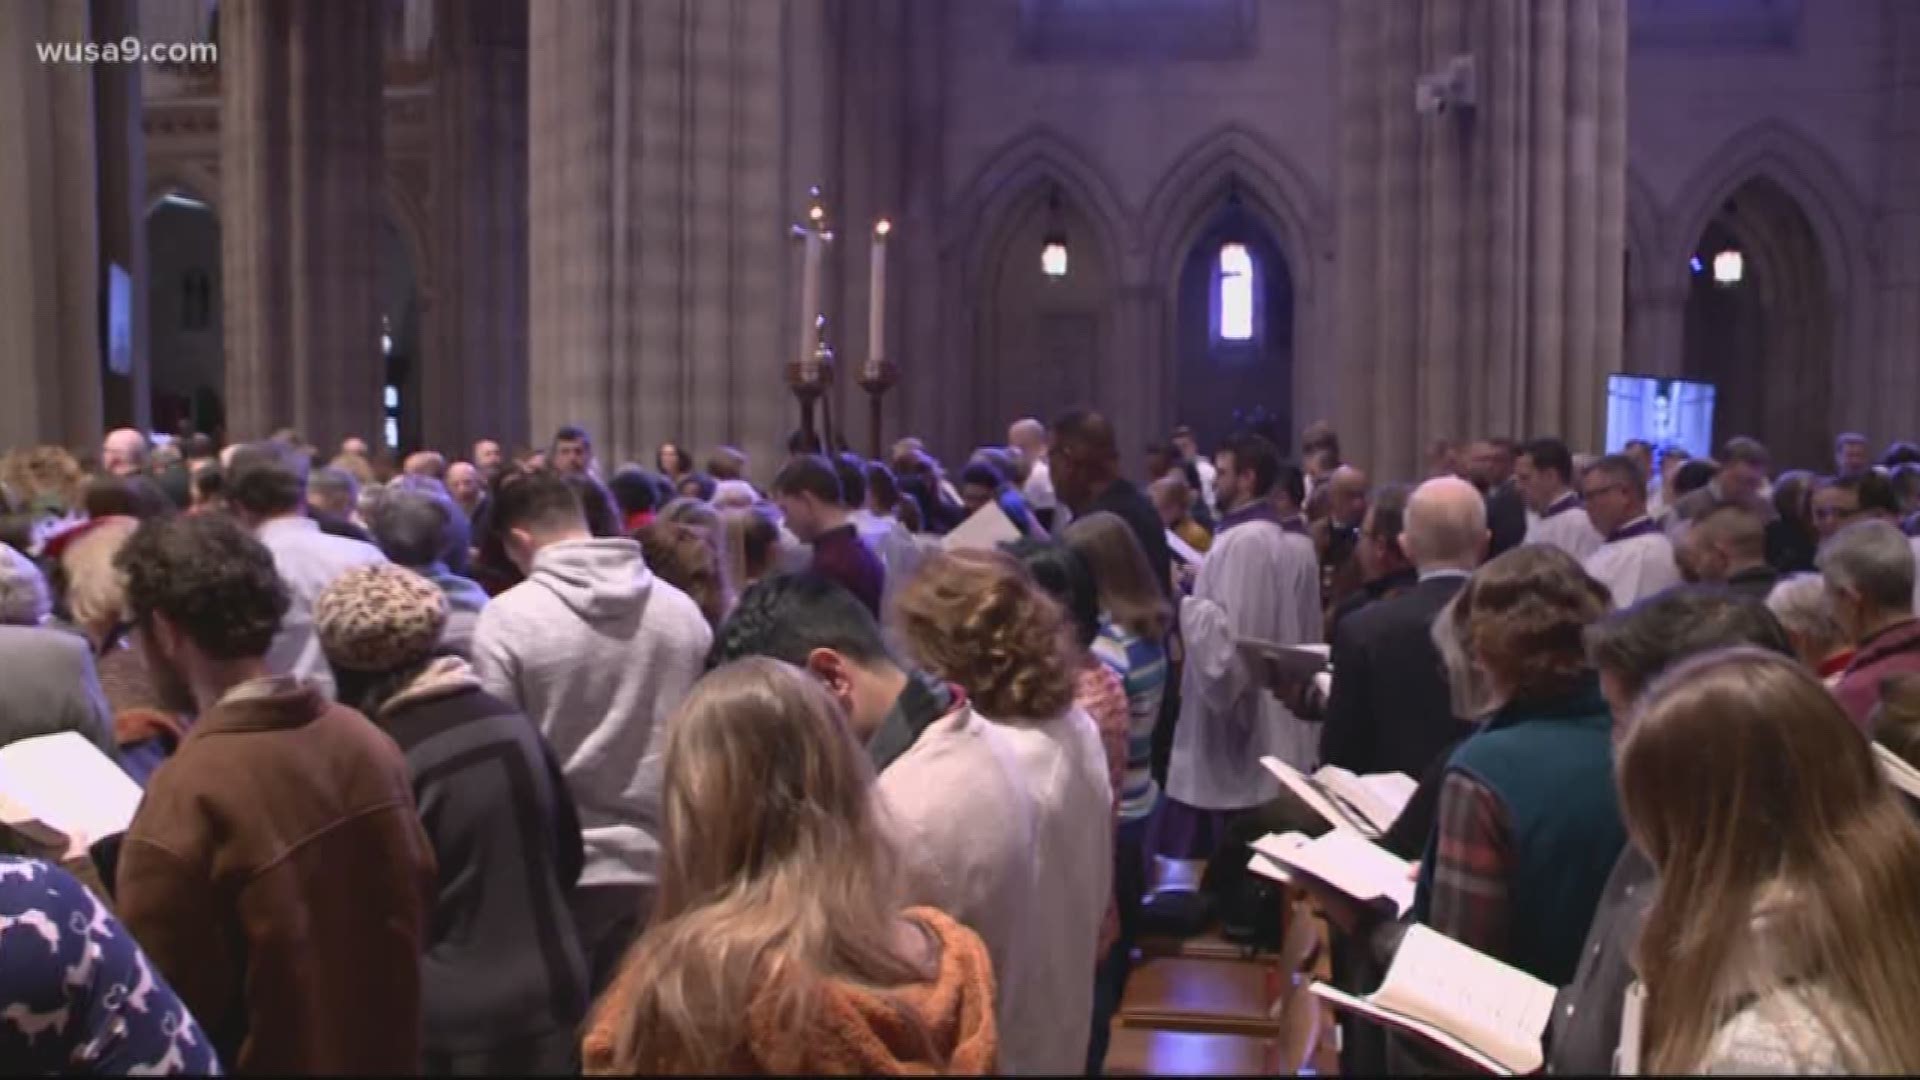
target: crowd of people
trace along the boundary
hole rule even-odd
[[[1144,448],[1145,474],[1123,476],[1120,439],[1106,418],[1085,410],[1017,424],[954,471],[909,437],[882,462],[797,441],[763,490],[737,448],[604,467],[586,430],[565,426],[544,449],[390,456],[355,438],[322,453],[291,431],[237,446],[114,431],[89,462],[48,446],[0,456],[0,743],[75,731],[145,788],[130,829],[106,838],[0,829],[0,1060],[24,1071],[517,1074],[994,1072],[1098,1075],[1161,859],[1232,861],[1251,827],[1299,815],[1261,759],[1409,776],[1419,789],[1381,843],[1418,866],[1407,920],[1335,909],[1335,979],[1370,991],[1412,920],[1563,988],[1547,1038],[1551,1071],[1920,1071],[1906,1008],[1920,1006],[1920,823],[1877,768],[1873,742],[1920,766],[1920,448],[1840,437],[1831,474],[1774,473],[1764,445],[1737,437],[1711,462],[1642,443],[1590,457],[1553,438],[1435,444],[1418,483],[1374,483],[1325,423],[1309,426],[1293,458],[1274,430],[1242,430],[1204,451],[1188,428]],[[1349,1025],[1342,1063],[1355,1072],[1447,1069],[1430,1050]],[[1332,688],[1277,684],[1244,645],[1328,645]],[[974,515],[1003,516],[1018,541],[948,543]]]

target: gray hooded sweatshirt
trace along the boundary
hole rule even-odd
[[[528,578],[483,608],[473,638],[473,664],[489,692],[520,707],[537,725],[560,761],[581,820],[586,859],[580,886],[655,885],[660,828],[662,767],[668,721],[702,673],[712,633],[693,600],[651,574],[635,541],[616,538],[557,543],[538,551]]]

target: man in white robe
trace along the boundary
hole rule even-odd
[[[1573,470],[1572,455],[1564,443],[1557,439],[1543,438],[1525,444],[1516,462],[1516,478],[1529,509],[1529,525],[1525,543],[1543,543],[1558,547],[1583,562],[1601,546],[1604,539],[1582,510],[1579,494],[1572,487]]]
[[[1608,455],[1593,466],[1584,477],[1582,495],[1593,528],[1605,537],[1605,542],[1585,560],[1586,571],[1609,588],[1616,608],[1624,608],[1682,582],[1672,543],[1663,530],[1647,514],[1645,480],[1632,460],[1622,455]]]
[[[1224,512],[1220,528],[1190,597],[1181,604],[1181,626],[1187,650],[1178,720],[1169,765],[1168,794],[1183,810],[1196,811],[1197,841],[1219,827],[1223,814],[1257,806],[1278,795],[1279,783],[1258,763],[1262,755],[1273,755],[1303,769],[1311,769],[1318,749],[1315,727],[1297,718],[1263,684],[1236,644],[1247,638],[1285,645],[1319,643],[1322,630],[1317,557],[1298,513],[1282,516],[1272,496],[1277,482],[1286,488],[1286,501],[1296,508],[1303,497],[1303,478],[1297,468],[1279,463],[1277,450],[1264,438],[1248,434],[1228,440],[1216,453],[1216,491]]]

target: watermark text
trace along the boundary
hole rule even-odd
[[[213,64],[218,62],[218,45],[214,42],[186,42],[150,43],[131,36],[116,41],[100,42],[38,42],[35,47],[40,62],[54,64]]]

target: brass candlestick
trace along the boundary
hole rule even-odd
[[[800,436],[810,452],[824,452],[825,443],[816,424],[815,411],[822,395],[833,386],[835,371],[835,356],[826,339],[826,318],[818,315],[815,324],[815,345],[810,358],[789,362],[786,369],[787,384],[800,404],[801,417]]]
[[[882,435],[883,397],[897,383],[898,369],[894,361],[882,359],[863,366],[859,386],[869,395],[871,460],[882,461]]]

